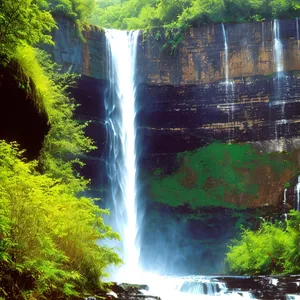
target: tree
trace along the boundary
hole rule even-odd
[[[0,54],[5,54],[8,56],[12,53],[17,46],[26,43],[31,45],[35,45],[41,42],[44,43],[53,43],[50,34],[51,29],[55,27],[55,22],[50,13],[42,8],[46,6],[44,0],[6,0],[0,2]]]

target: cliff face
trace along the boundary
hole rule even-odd
[[[216,140],[223,142],[252,142],[254,147],[264,152],[287,150],[291,151],[297,148],[300,129],[299,107],[300,95],[300,44],[297,20],[279,20],[275,26],[274,20],[258,23],[208,25],[189,29],[174,55],[162,51],[163,41],[154,39],[154,35],[143,40],[141,35],[138,51],[137,76],[138,137],[140,141],[140,162],[144,169],[151,170],[161,166],[167,173],[174,171],[177,166],[175,158],[178,152],[191,151],[211,143]],[[92,154],[86,169],[87,174],[92,175],[94,186],[105,180],[105,175],[101,180],[96,172],[103,167],[105,155],[105,113],[104,102],[105,92],[108,87],[108,74],[106,64],[106,49],[104,32],[94,27],[87,28],[83,33],[84,41],[80,38],[74,25],[65,19],[58,19],[59,30],[54,32],[55,47],[53,53],[56,62],[83,75],[75,92],[77,101],[82,105],[78,112],[79,118],[92,119],[90,133],[96,140],[99,150]],[[282,191],[280,187],[285,180],[268,180],[273,176],[263,176],[259,190],[265,190],[260,200],[254,202],[275,204],[282,199]],[[284,173],[293,175],[288,170]]]
[[[267,76],[276,71],[276,60],[274,56],[275,41],[274,38],[274,21],[266,21],[258,23],[226,24],[223,29],[221,24],[209,25],[189,29],[179,47],[175,52],[174,56],[170,57],[169,53],[161,54],[161,50],[162,42],[153,38],[148,39],[144,44],[143,51],[139,51],[142,62],[139,64],[144,74],[142,81],[151,84],[178,85],[199,84],[209,84],[225,78],[226,63],[224,39],[224,32],[227,40],[228,48],[228,78],[263,76]],[[280,40],[283,46],[282,60],[284,65],[284,71],[300,70],[300,54],[298,50],[299,40],[299,33],[297,33],[297,20],[279,20],[277,27],[279,34]],[[147,60],[143,59],[147,56]]]
[[[20,145],[20,149],[26,150],[24,156],[29,159],[37,159],[43,144],[44,139],[50,128],[48,122],[48,117],[44,110],[34,84],[30,78],[24,72],[17,62],[13,61],[6,65],[0,64],[0,96],[1,100],[0,127],[0,138],[8,142],[16,141]]]
[[[141,35],[138,50],[136,79],[137,83],[137,131],[140,173],[143,189],[141,199],[146,199],[146,213],[141,230],[144,263],[152,270],[165,268],[172,273],[183,274],[220,272],[228,241],[238,234],[240,226],[255,228],[259,225],[257,216],[283,218],[283,213],[296,205],[294,187],[289,189],[284,207],[283,186],[299,171],[300,95],[300,36],[296,20],[279,20],[275,27],[273,22],[203,26],[189,29],[174,55],[162,51],[163,41],[154,39],[154,34],[144,40]],[[96,141],[98,150],[85,159],[84,174],[92,178],[92,191],[97,196],[102,195],[105,201],[105,191],[98,188],[108,185],[105,167],[105,155],[108,147],[105,130],[105,95],[109,88],[104,33],[95,27],[87,28],[83,33],[86,43],[79,37],[75,27],[68,20],[58,19],[59,30],[54,33],[55,47],[52,51],[56,62],[83,75],[72,92],[80,105],[76,113],[80,120],[92,119],[88,132]],[[185,165],[176,158],[178,152],[193,151],[201,147],[208,160],[198,159],[195,164]],[[149,185],[148,174],[159,167],[168,181],[156,182],[162,196],[153,201],[154,192]],[[236,151],[215,141],[229,143],[238,146]],[[242,150],[245,143],[250,145],[250,151]],[[178,200],[177,187],[183,196]],[[194,154],[188,154],[192,162]],[[288,154],[280,152],[288,149]],[[175,190],[169,183],[175,184]]]
[[[162,43],[151,38],[143,46],[139,54],[139,71],[141,83],[138,94],[142,106],[141,113],[141,126],[147,139],[154,138],[153,153],[160,152],[175,152],[194,149],[215,140],[242,142],[297,137],[299,133],[299,75],[300,65],[299,36],[295,20],[279,20],[278,25],[281,49],[277,51],[274,28],[274,22],[251,23],[241,24],[215,25],[192,28],[187,32],[181,45],[172,57],[165,53],[161,53]],[[160,139],[170,141],[158,150],[156,148]],[[275,73],[279,69],[285,71],[279,75]],[[225,50],[225,39],[227,39],[227,54]],[[179,142],[184,139],[184,143]]]

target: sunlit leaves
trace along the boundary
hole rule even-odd
[[[287,228],[284,228],[282,224],[273,225],[268,223],[263,223],[260,229],[256,231],[244,230],[240,240],[233,241],[229,248],[226,259],[230,272],[236,274],[283,274],[281,273],[288,274],[299,273],[300,269],[299,265],[300,261],[300,252],[299,243],[300,235],[299,231],[300,221],[300,212],[292,211],[290,215],[290,219],[287,223]]]
[[[0,54],[4,54],[8,56],[12,53],[17,45],[21,45],[25,43],[32,45],[35,45],[40,42],[47,43],[53,43],[49,34],[51,30],[55,25],[54,20],[49,12],[41,9],[40,6],[43,6],[43,1],[39,0],[34,1],[32,0],[7,0],[3,1],[0,1]]]
[[[104,268],[111,263],[119,264],[120,260],[112,250],[98,244],[102,239],[111,238],[118,238],[117,234],[112,232],[111,228],[104,224],[102,217],[107,211],[101,209],[88,198],[77,198],[75,191],[70,190],[70,186],[58,179],[54,179],[46,174],[42,175],[35,171],[36,162],[25,162],[15,144],[10,145],[0,140],[0,215],[0,264],[7,263],[8,268],[18,272],[20,277],[25,271],[35,275],[35,284],[31,293],[46,294],[56,290],[67,295],[76,294],[79,287],[87,287],[91,284],[87,279],[93,278],[95,285],[104,273]]]

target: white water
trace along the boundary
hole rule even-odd
[[[111,200],[114,204],[115,228],[121,235],[123,244],[122,257],[125,264],[121,270],[119,275],[123,280],[130,281],[130,275],[135,273],[138,269],[140,250],[137,240],[138,229],[137,216],[137,205],[136,197],[137,193],[136,182],[136,172],[137,174],[135,140],[136,135],[135,122],[135,68],[138,31],[133,31],[129,32],[116,30],[106,30],[107,48],[109,56],[109,65],[110,95],[106,102],[106,109],[107,115],[106,124],[110,142],[109,161],[109,175],[111,183]]]
[[[299,25],[299,19],[297,16],[296,21],[296,35],[298,46],[298,51],[299,49],[299,42],[300,38]]]
[[[300,211],[300,174],[298,177],[298,182],[295,189],[296,189],[296,201],[297,199],[296,206],[296,210],[299,211]]]
[[[230,299],[256,299],[249,292],[243,291],[233,292],[229,292],[227,288],[225,283],[219,281],[213,277],[207,276],[198,276],[176,277],[167,277],[144,273],[144,276],[141,276],[144,280],[149,286],[150,290],[144,293],[150,295],[156,295],[160,296],[162,300],[183,300],[214,299],[216,298],[221,300]]]
[[[262,25],[261,32],[262,46],[263,48],[265,45],[265,33],[264,26],[264,22],[262,22],[261,25]]]
[[[276,18],[273,23],[273,27],[274,43],[274,62],[276,67],[277,77],[279,79],[283,70],[283,46],[280,39],[280,25],[278,20]]]
[[[224,43],[225,69],[225,89],[226,93],[225,98],[226,96],[226,102],[228,109],[228,122],[230,123],[234,122],[234,100],[233,100],[235,95],[234,94],[234,81],[229,79],[229,61],[228,56],[229,58],[228,51],[228,44],[226,30],[224,25],[222,22],[222,30]],[[231,135],[231,129],[229,129],[229,141],[235,137]],[[234,129],[233,127],[232,132],[234,135]]]
[[[281,90],[282,84],[284,80],[283,47],[280,37],[280,25],[279,20],[275,19],[273,23],[273,60],[275,67],[276,76],[275,81],[275,87],[276,91],[275,95],[275,100],[273,104],[281,106],[281,113],[278,117],[281,119],[275,121],[274,128],[275,126],[275,137],[278,141],[280,138],[278,131],[278,127],[282,129],[282,125],[288,124],[288,122],[285,118],[285,102],[281,96]],[[278,151],[282,151],[280,143],[278,143]]]
[[[283,205],[283,209],[285,209],[286,205],[287,198],[286,197],[287,193],[287,189],[284,189],[284,194]],[[287,213],[284,213],[284,219],[286,222],[288,218],[286,217],[288,217]]]

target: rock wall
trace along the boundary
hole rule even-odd
[[[226,66],[224,34],[221,24],[190,28],[173,56],[163,50],[163,41],[154,39],[154,35],[140,38],[137,62],[137,130],[141,187],[141,206],[145,206],[144,225],[140,230],[144,265],[153,270],[165,268],[166,273],[181,274],[220,272],[228,241],[239,233],[240,224],[254,229],[259,225],[258,216],[269,218],[282,218],[287,206],[283,207],[283,185],[299,170],[300,96],[300,43],[296,20],[279,20],[279,35],[283,50],[276,61],[274,25],[273,20],[260,23],[230,24],[224,26],[228,47],[228,62]],[[176,157],[178,152],[191,151],[210,144],[215,140],[228,143],[250,143],[260,153],[290,151],[292,168],[282,169],[279,174],[266,164],[257,169],[255,180],[259,196],[247,197],[241,193],[236,199],[224,198],[224,202],[234,204],[235,208],[207,205],[191,209],[188,203],[175,207],[153,201],[149,185],[149,175],[155,168],[161,168],[169,175],[180,167]],[[105,37],[104,32],[94,27],[88,28],[83,32],[84,41],[72,23],[64,19],[58,19],[59,30],[54,32],[55,46],[51,51],[57,63],[62,64],[65,70],[70,69],[83,75],[72,92],[80,106],[77,111],[78,118],[82,120],[92,119],[88,132],[96,141],[99,149],[85,158],[86,166],[83,171],[92,181],[92,191],[97,197],[102,195],[105,201],[105,189],[108,184],[105,168],[106,150],[108,146],[105,133],[105,95],[109,87],[106,65]],[[291,208],[295,205],[295,197],[286,199]],[[283,72],[277,73],[278,63],[282,64]],[[242,171],[246,179],[247,170]]]
[[[25,74],[23,70],[17,62],[13,61],[5,65],[0,64],[0,96],[1,102],[0,125],[0,138],[8,142],[16,141],[20,146],[21,149],[26,150],[24,154],[25,157],[30,160],[38,158],[44,139],[50,128],[48,121],[48,117],[45,111],[34,84],[31,79]]]
[[[276,60],[275,46],[274,21],[268,21],[259,23],[227,24],[224,27],[228,45],[228,77],[226,82],[226,67],[224,33],[221,24],[200,26],[187,31],[182,42],[172,56],[167,51],[162,51],[163,41],[154,39],[154,34],[147,38],[140,36],[137,64],[137,101],[138,113],[137,117],[140,158],[140,165],[149,170],[162,166],[170,173],[176,166],[175,157],[178,152],[191,151],[217,140],[225,142],[254,142],[259,143],[273,139],[273,143],[265,143],[264,151],[274,150],[279,151],[297,148],[300,129],[300,50],[299,32],[297,32],[297,20],[278,20],[279,34],[283,49],[280,61]],[[81,105],[78,111],[79,119],[84,114],[86,119],[91,117],[92,121],[90,132],[95,139],[99,148],[98,152],[93,154],[86,168],[86,174],[92,173],[94,186],[106,180],[97,178],[97,170],[102,169],[105,158],[105,113],[104,102],[105,92],[108,87],[107,77],[105,33],[94,26],[85,29],[81,38],[74,24],[64,18],[58,18],[58,30],[54,32],[55,47],[52,52],[56,62],[62,64],[65,70],[69,68],[83,75],[76,89],[76,99]],[[282,63],[284,72],[276,75],[277,63]],[[277,192],[267,198],[280,199],[281,195]]]

